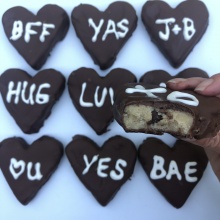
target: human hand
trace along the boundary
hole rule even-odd
[[[220,98],[220,73],[215,75],[214,75],[210,78],[209,79],[197,77],[187,78],[189,79],[176,78],[171,80],[167,82],[167,86],[174,90],[192,89],[196,92],[203,95],[208,96],[215,96]],[[220,181],[220,130],[214,138],[207,138],[198,140],[192,139],[194,140],[186,140],[192,143],[200,146],[204,148],[206,153],[214,172]]]

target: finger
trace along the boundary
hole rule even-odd
[[[207,149],[205,149],[206,154],[209,160],[215,174],[218,178],[220,182],[220,165],[219,167],[220,159],[220,154],[217,153],[211,150]]]
[[[215,74],[217,75],[213,75],[211,78],[204,81],[199,84],[195,89],[195,91],[201,94],[208,96],[216,96],[220,97],[220,74]]]
[[[205,78],[197,77],[194,77],[186,79],[180,78],[176,78],[171,80],[167,82],[167,86],[172,89],[177,90],[190,89],[194,89],[200,84],[206,80],[208,79]]]
[[[194,144],[197,145],[198,145],[206,149],[208,149],[220,154],[220,130],[217,135],[215,137],[209,138],[199,139],[201,140],[192,139],[188,140],[189,142]]]

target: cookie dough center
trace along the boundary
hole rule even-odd
[[[126,106],[124,111],[123,118],[123,122],[126,128],[127,129],[135,131],[145,130],[149,130],[169,132],[177,132],[181,135],[187,135],[191,128],[193,124],[193,115],[188,112],[177,110],[171,109],[161,110],[160,108],[156,108],[151,106],[147,106],[142,104],[138,105],[130,105]]]

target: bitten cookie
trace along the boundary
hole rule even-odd
[[[198,94],[192,90],[174,91],[168,88],[161,87],[154,85],[143,84],[139,83],[140,84],[126,84],[116,95],[114,106],[114,115],[119,124],[128,132],[140,132],[156,134],[162,134],[166,132],[177,137],[192,138],[200,139],[215,136],[220,129],[220,105],[219,98],[215,97],[209,97]]]

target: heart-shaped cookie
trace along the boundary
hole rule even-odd
[[[34,77],[30,76],[27,72],[19,69],[9,69],[2,74],[0,78],[0,89],[3,100],[6,107],[8,111],[14,119],[18,125],[24,133],[34,133],[38,132],[43,125],[44,121],[50,114],[53,106],[61,95],[65,87],[65,79],[63,75],[59,72],[53,69],[49,69],[38,72]]]
[[[140,78],[140,82],[150,84],[164,86],[166,82],[174,78],[187,78],[196,77],[209,78],[208,74],[204,71],[200,69],[196,68],[188,68],[180,72],[174,76],[172,76],[167,72],[163,70],[155,70],[147,72]]]
[[[99,76],[95,70],[88,68],[80,68],[80,69],[73,71],[69,77],[68,82],[68,88],[70,96],[76,108],[89,125],[94,129],[97,134],[102,134],[106,131],[108,126],[113,119],[112,107],[114,94],[118,88],[122,85],[126,83],[132,82],[136,82],[136,77],[132,73],[127,70],[118,68],[113,70],[108,74],[104,77]]]
[[[152,40],[158,47],[173,67],[178,67],[182,64],[194,47],[202,37],[206,30],[208,25],[209,15],[208,11],[205,5],[202,1],[184,1],[179,4],[176,8],[172,8],[166,3],[162,1],[147,1],[142,9],[142,20]]]
[[[61,41],[65,36],[69,28],[69,19],[67,13],[60,7],[56,5],[52,5],[48,4],[50,5],[46,5],[39,10],[36,15],[29,11],[23,7],[19,6],[11,8],[5,12],[2,18],[2,21],[5,33],[9,41],[26,61],[31,67],[37,70],[41,68],[44,64],[51,51],[57,42]]]
[[[201,147],[192,144],[181,140],[177,140],[172,149],[160,140],[155,138],[148,138],[141,144],[138,150],[138,156],[143,168],[150,180],[154,185],[167,200],[171,204],[175,207],[178,208],[182,207],[185,202],[194,188],[200,180],[207,165],[208,161],[207,157],[204,151]]]
[[[47,136],[43,136],[34,142],[29,146],[22,138],[8,138],[1,142],[0,147],[0,166],[5,178],[17,199],[24,205],[26,205],[32,200],[39,190],[49,179],[52,174],[56,169],[58,165],[63,154],[63,147],[61,143],[55,139]]]
[[[133,172],[136,160],[137,154],[136,148],[132,142],[128,139],[118,136],[113,137],[108,140],[100,147],[94,142],[90,139],[84,136],[78,135],[73,138],[73,139],[68,145],[65,150],[67,156],[71,165],[75,172],[78,177],[85,186],[93,195],[100,204],[104,207],[112,199],[123,184],[129,179]]]
[[[103,12],[99,11],[98,9],[91,5],[85,4],[81,4],[73,9],[71,16],[73,25],[75,29],[77,35],[81,41],[84,47],[90,55],[96,64],[100,66],[102,70],[109,68],[113,64],[116,59],[116,57],[120,50],[126,42],[131,36],[137,25],[137,18],[136,13],[134,9],[129,3],[123,2],[114,2]]]

